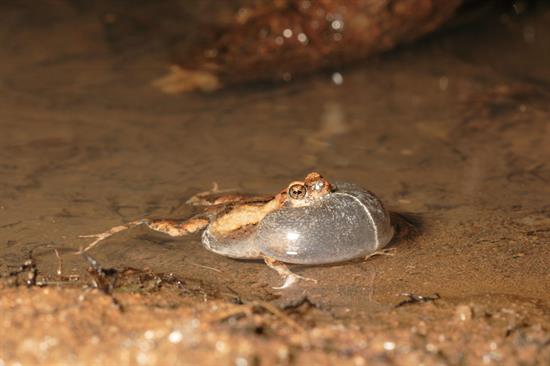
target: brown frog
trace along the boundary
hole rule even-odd
[[[318,173],[312,172],[307,175],[303,181],[295,181],[274,196],[259,196],[225,195],[214,197],[219,192],[216,187],[211,191],[199,193],[186,202],[192,205],[205,207],[203,212],[184,221],[143,219],[114,227],[104,233],[82,236],[96,238],[81,251],[89,251],[103,240],[118,232],[143,224],[153,230],[177,237],[203,230],[202,243],[206,249],[224,256],[241,259],[262,259],[284,279],[283,285],[276,288],[287,288],[298,280],[316,281],[291,272],[284,263],[307,264],[319,264],[343,261],[371,254],[386,245],[394,234],[388,214],[378,199],[371,193],[358,186],[347,183],[332,184]]]

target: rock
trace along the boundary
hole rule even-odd
[[[473,312],[470,306],[469,305],[461,304],[456,307],[454,315],[456,320],[461,321],[468,321],[472,319],[473,317]]]
[[[153,85],[170,94],[192,90],[212,90],[213,86],[220,87],[225,85],[250,81],[288,81],[298,75],[308,74],[326,68],[336,68],[349,63],[392,48],[401,43],[409,42],[437,28],[451,17],[462,0],[396,0],[388,2],[369,0],[329,0],[317,1],[295,0],[257,1],[248,6],[241,6],[221,29],[205,29],[204,33],[214,34],[209,42],[198,44],[194,50],[180,50],[169,75],[158,80]],[[199,81],[207,81],[204,87]]]

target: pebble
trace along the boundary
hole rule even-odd
[[[473,315],[473,313],[471,307],[467,305],[463,304],[457,306],[455,312],[455,319],[456,319],[460,321],[468,321],[472,319]]]

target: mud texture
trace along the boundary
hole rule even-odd
[[[0,274],[0,364],[137,365],[203,364],[270,365],[318,364],[383,365],[439,364],[545,365],[550,362],[550,52],[550,10],[544,2],[496,11],[462,28],[455,28],[349,69],[339,69],[343,82],[336,84],[324,73],[290,84],[239,87],[210,94],[165,95],[149,83],[163,74],[171,49],[166,38],[124,18],[112,24],[113,13],[94,12],[90,2],[33,2],[33,7],[0,4]],[[261,262],[238,261],[213,254],[202,248],[198,234],[177,240],[139,227],[114,236],[83,257],[73,253],[90,241],[78,237],[142,218],[187,218],[194,210],[184,202],[194,194],[211,188],[212,182],[252,194],[274,193],[314,169],[329,179],[359,183],[377,194],[390,211],[404,215],[411,229],[391,242],[395,255],[323,266],[292,266],[295,272],[318,280],[317,284],[305,282],[285,292],[272,289],[281,279]]]

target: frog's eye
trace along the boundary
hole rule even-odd
[[[288,192],[289,196],[294,199],[302,199],[305,197],[306,193],[306,187],[302,184],[294,184],[289,187]]]

